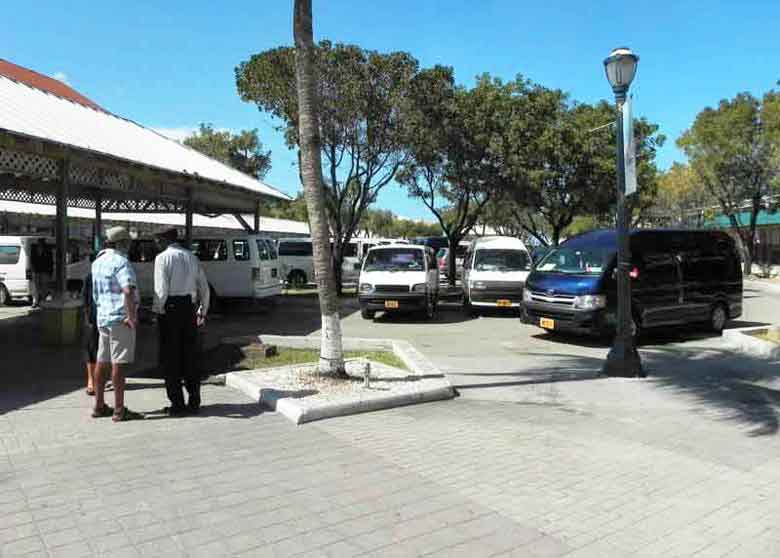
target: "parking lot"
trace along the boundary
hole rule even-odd
[[[122,544],[126,556],[199,555],[186,533],[208,538],[209,555],[380,555],[625,557],[630,556],[777,556],[780,550],[776,521],[780,514],[779,365],[734,354],[717,338],[689,330],[665,331],[649,337],[640,349],[649,377],[643,380],[600,377],[599,370],[609,347],[587,339],[555,336],[521,323],[515,314],[494,313],[471,319],[454,303],[445,303],[432,323],[403,316],[362,320],[354,297],[343,298],[343,329],[346,336],[399,338],[411,341],[447,374],[461,395],[455,400],[329,420],[296,428],[272,413],[263,413],[239,394],[225,387],[205,386],[205,416],[119,426],[87,420],[88,398],[83,394],[77,350],[38,348],[2,371],[6,388],[0,396],[0,456],[2,523],[0,543],[50,551],[72,548],[81,532],[83,555],[99,555],[100,544]],[[230,304],[209,322],[206,345],[213,346],[221,336],[253,333],[317,335],[319,313],[315,294],[297,294],[257,310]],[[148,412],[165,404],[162,382],[154,378],[154,329],[147,327],[140,345],[145,347],[128,396],[133,407]],[[34,326],[25,306],[0,309],[0,343],[6,357],[34,344]],[[771,323],[780,315],[780,291],[750,282],[745,290],[745,315],[731,326]],[[90,542],[94,514],[109,514],[120,506],[122,530],[114,541]],[[54,507],[71,518],[50,532]],[[6,502],[14,494],[25,496],[24,510]],[[179,456],[173,468],[168,465],[168,450]],[[138,472],[122,464],[140,463]]]

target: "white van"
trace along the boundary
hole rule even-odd
[[[192,239],[192,251],[200,259],[210,287],[212,299],[222,298],[263,298],[281,294],[281,276],[279,262],[275,244],[272,239],[250,234],[234,234],[223,237],[204,237]],[[158,252],[156,241],[151,239],[139,239],[132,242],[128,256],[134,267],[137,277],[141,298],[152,298],[154,290],[154,260]]]
[[[477,239],[472,242],[464,257],[462,287],[463,291],[464,309],[471,313],[475,313],[479,307],[522,308],[523,290],[526,279],[531,269],[531,257],[523,242],[517,238],[496,236]]]
[[[279,239],[278,244],[278,250],[282,268],[282,276],[289,286],[295,288],[301,288],[315,281],[314,273],[312,244],[310,239],[293,238],[291,239]],[[342,284],[356,284],[359,276],[361,259],[359,255],[360,240],[352,239],[344,248],[342,267]]]
[[[0,236],[0,306],[8,304],[13,299],[32,299],[32,262],[33,246],[38,243],[40,237],[44,239],[53,256],[55,252],[55,239],[51,237],[29,236]],[[66,277],[69,291],[75,293],[80,290],[82,282],[89,272],[90,267],[89,254],[89,248],[86,242],[70,239],[67,244],[66,261]],[[51,278],[51,289],[54,289],[55,273]]]
[[[277,243],[281,277],[290,287],[297,288],[301,288],[315,280],[314,273],[312,244],[310,238],[282,238]]]
[[[439,295],[439,272],[432,249],[421,245],[392,244],[372,247],[364,259],[360,273],[358,296],[362,318],[373,319],[377,311],[392,312],[401,312],[418,311],[423,313],[428,320],[434,317]]]

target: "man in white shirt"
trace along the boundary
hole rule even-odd
[[[197,257],[179,244],[177,230],[171,229],[159,234],[160,241],[167,246],[155,259],[154,274],[154,309],[158,316],[162,365],[164,369],[167,395],[171,404],[165,411],[171,416],[182,416],[188,413],[198,413],[200,406],[200,378],[195,359],[197,347],[197,327],[203,325],[209,307],[210,295],[207,279]],[[182,379],[189,394],[186,406],[182,389]]]

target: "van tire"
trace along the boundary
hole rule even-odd
[[[728,320],[728,311],[724,303],[716,303],[711,310],[709,326],[710,331],[717,334],[722,334],[723,331]]]
[[[287,280],[289,288],[298,289],[305,287],[308,283],[306,275],[302,270],[293,270],[288,275]]]
[[[5,306],[9,304],[11,300],[10,294],[7,289],[4,285],[0,284],[0,306]]]
[[[361,309],[361,317],[366,320],[374,320],[375,316],[375,312],[371,310],[365,309]]]

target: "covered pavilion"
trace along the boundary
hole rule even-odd
[[[107,212],[130,213],[184,213],[187,240],[191,239],[193,214],[214,215],[233,215],[247,231],[259,230],[261,203],[271,199],[290,200],[287,195],[262,182],[139,124],[110,112],[68,86],[52,78],[0,59],[0,200],[56,206],[55,298],[65,306],[66,275],[67,207],[91,209],[95,212],[95,240],[99,248],[102,214]],[[254,214],[254,227],[241,214]]]

